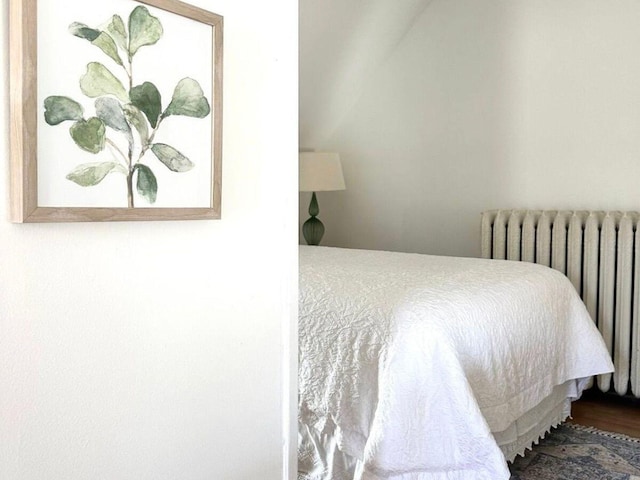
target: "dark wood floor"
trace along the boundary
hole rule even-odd
[[[587,391],[580,399],[572,404],[572,422],[577,424],[595,427],[602,430],[625,434],[633,437],[640,438],[640,399],[619,397],[614,395],[609,395]]]

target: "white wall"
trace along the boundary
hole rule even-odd
[[[135,479],[234,480],[283,478],[293,445],[285,445],[291,411],[289,377],[295,370],[296,211],[297,207],[297,1],[267,2],[260,0],[199,0],[192,3],[225,16],[224,141],[222,221],[16,225],[0,220],[0,476],[3,480],[102,479]],[[8,218],[8,6],[3,0],[1,14],[0,83],[5,99],[0,120],[0,181],[5,187],[0,198],[1,218]]]
[[[367,75],[353,108],[339,120],[331,135],[319,140],[301,133],[301,146],[341,152],[348,191],[319,196],[321,216],[327,228],[324,244],[457,255],[479,255],[479,212],[494,208],[639,209],[640,197],[640,4],[632,1],[574,0],[559,2],[551,0],[434,0],[420,15],[394,49]],[[403,0],[388,8],[410,8],[410,2]],[[316,115],[301,105],[301,119]],[[301,57],[301,72],[314,66]],[[307,195],[301,196],[301,210],[306,209]],[[301,30],[301,43],[306,41],[306,33]]]
[[[376,67],[396,46],[411,25],[432,0],[399,0],[398,4],[392,4],[387,0],[324,0],[320,2],[312,0],[300,0],[300,31],[304,33],[300,41],[300,55],[302,67],[300,71],[300,111],[306,113],[300,117],[300,135],[310,144],[317,144],[327,138],[343,117],[352,108],[360,90]]]

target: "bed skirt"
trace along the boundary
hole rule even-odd
[[[572,380],[555,387],[552,393],[536,406],[510,424],[507,429],[500,432],[492,432],[496,442],[504,454],[506,461],[511,462],[519,455],[524,455],[525,450],[538,443],[552,427],[557,426],[570,416],[571,402],[578,399],[587,381],[582,380]],[[361,460],[342,452],[338,443],[335,423],[328,421],[322,433],[298,420],[298,480],[362,480],[363,465]]]

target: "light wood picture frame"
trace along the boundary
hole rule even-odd
[[[45,0],[10,0],[10,72],[11,222],[49,222],[217,219],[221,217],[223,17],[177,0],[104,0],[100,2]],[[72,93],[49,91],[65,84]],[[61,29],[71,10],[76,18]],[[60,14],[58,23],[48,20]],[[157,73],[150,82],[148,72]],[[89,54],[95,61],[85,61]]]

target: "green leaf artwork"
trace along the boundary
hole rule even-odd
[[[157,191],[158,187],[156,178],[151,169],[144,164],[138,163],[135,167],[138,172],[136,186],[138,193],[149,201],[149,203],[154,203],[157,197]]]
[[[91,153],[96,154],[104,149],[106,137],[105,135],[106,131],[104,123],[98,118],[94,117],[87,120],[81,119],[74,123],[70,128],[70,133],[77,146],[86,151]]]
[[[132,104],[145,114],[152,128],[156,128],[161,112],[161,97],[160,93],[153,83],[146,82],[141,85],[132,88],[130,94]]]
[[[125,25],[121,17],[117,15],[114,15],[109,23],[106,28],[106,33],[112,37],[120,49],[126,52],[128,51],[128,37]]]
[[[130,132],[131,128],[125,117],[122,105],[116,99],[108,97],[101,97],[95,100],[95,108],[97,116],[107,126],[119,132]]]
[[[210,112],[210,107],[198,82],[190,78],[186,78],[181,80],[175,88],[172,100],[167,109],[165,116],[174,115],[181,115],[199,118],[205,118]]]
[[[97,62],[93,62],[87,65],[87,71],[80,79],[80,87],[82,91],[87,97],[94,98],[106,95],[113,95],[125,104],[129,101],[128,95],[120,80],[103,65]]]
[[[68,180],[82,187],[98,186],[110,173],[123,174],[127,187],[127,204],[130,209],[135,207],[135,193],[149,204],[156,203],[158,192],[158,180],[148,162],[140,163],[146,157],[153,158],[173,173],[188,172],[196,166],[189,158],[171,145],[153,141],[168,116],[180,116],[201,119],[210,115],[210,105],[199,83],[194,79],[187,77],[180,80],[174,89],[169,105],[163,111],[162,94],[156,85],[148,79],[134,83],[134,59],[140,48],[157,44],[165,32],[160,20],[149,12],[147,7],[141,5],[132,9],[126,24],[121,16],[115,14],[99,27],[92,27],[80,22],[73,22],[69,27],[69,33],[97,47],[108,59],[105,64],[95,60],[89,63],[79,79],[79,91],[94,102],[95,116],[85,117],[85,107],[79,102],[66,96],[53,95],[44,99],[44,121],[52,127],[70,121],[69,132],[71,139],[79,149],[99,157],[98,161],[80,164],[65,176]],[[118,69],[112,71],[106,65]]]
[[[83,24],[75,22],[69,26],[69,32],[76,36],[87,40],[99,48],[119,65],[124,65],[118,53],[118,49],[114,40],[109,34],[90,28]]]
[[[45,114],[44,112],[45,120],[48,124],[54,126],[68,120],[81,120],[83,117],[83,107],[75,101],[67,97],[61,96],[49,96],[44,102]]]
[[[143,149],[147,147],[149,138],[150,137],[149,132],[148,124],[143,113],[138,108],[131,104],[126,104],[123,108],[126,120],[131,125],[137,130],[141,142],[141,146]]]
[[[138,6],[132,12],[129,18],[129,52],[130,56],[134,56],[141,47],[155,44],[159,41],[163,34],[163,29],[159,20],[151,15],[146,7],[142,6]]]
[[[110,172],[119,172],[127,175],[127,170],[121,164],[114,162],[94,162],[96,163],[81,164],[65,177],[81,186],[93,186],[99,184]]]
[[[194,166],[192,162],[186,157],[174,148],[165,144],[158,143],[151,146],[151,150],[164,165],[172,171],[177,172],[185,172],[191,170]]]

